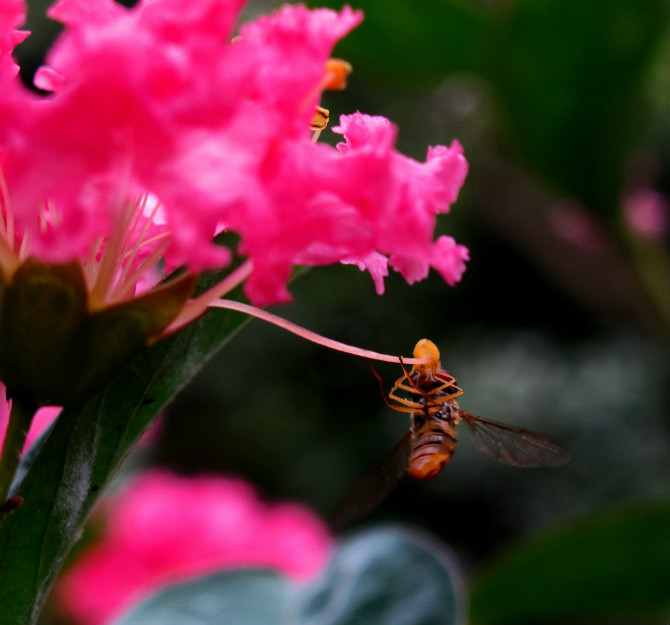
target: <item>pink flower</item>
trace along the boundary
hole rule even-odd
[[[36,77],[36,84],[51,91],[46,97],[22,87],[10,52],[26,34],[15,29],[25,13],[20,0],[0,0],[0,90],[0,283],[9,286],[0,316],[9,319],[5,334],[29,345],[0,341],[0,377],[13,393],[40,404],[76,402],[102,387],[143,346],[188,324],[240,283],[255,306],[291,299],[286,285],[295,265],[354,264],[370,273],[380,295],[390,266],[412,283],[425,278],[433,266],[451,286],[461,279],[469,251],[446,236],[433,241],[437,214],[448,212],[466,176],[467,166],[459,142],[430,148],[423,164],[395,151],[396,129],[387,119],[360,114],[344,115],[334,130],[344,136],[338,147],[316,143],[311,127],[323,89],[342,87],[348,66],[329,59],[335,42],[360,23],[362,15],[346,6],[339,12],[288,5],[233,32],[243,1],[143,0],[130,10],[111,0],[58,0],[48,13],[66,26]],[[239,233],[243,263],[203,296],[190,299],[197,274],[206,269],[226,267],[232,254],[212,239],[223,229]],[[49,314],[61,324],[48,327],[27,301],[38,298],[38,284],[48,284]],[[110,339],[116,314],[128,320],[127,345]],[[161,278],[177,266],[186,268],[180,280],[154,288]],[[36,352],[45,365],[37,370],[30,358]],[[119,350],[96,350],[96,344],[115,344]],[[91,369],[91,354],[97,354],[97,367]],[[69,308],[60,310],[58,302],[67,300]]]
[[[338,149],[297,141],[287,142],[265,163],[269,174],[255,207],[268,206],[263,221],[271,227],[259,229],[250,221],[232,222],[233,229],[242,232],[245,248],[253,259],[256,270],[247,281],[247,292],[257,300],[270,301],[287,295],[279,291],[295,263],[314,265],[338,262],[355,263],[364,268],[372,267],[378,292],[383,293],[383,276],[387,271],[379,264],[386,259],[410,282],[426,278],[430,266],[437,268],[451,285],[461,279],[468,250],[462,246],[447,247],[432,241],[437,214],[448,210],[465,178],[468,166],[456,141],[449,149],[442,146],[429,150],[426,163],[419,163],[394,151],[396,130],[388,120],[357,113],[343,118],[335,131],[344,135],[346,142],[338,145]]]
[[[54,92],[47,98],[21,88],[9,53],[24,34],[14,30],[22,15],[22,4],[16,0],[0,0],[0,14],[7,15],[0,38],[2,102],[0,106],[0,166],[4,175],[3,208],[6,225],[0,248],[0,265],[8,276],[23,257],[58,263],[76,259],[86,266],[110,248],[128,251],[118,264],[132,266],[125,276],[137,274],[143,260],[165,258],[170,266],[184,264],[194,272],[228,263],[228,253],[211,240],[221,225],[242,235],[242,249],[254,266],[245,290],[256,305],[289,299],[286,284],[293,265],[344,262],[371,268],[378,292],[383,292],[382,256],[411,282],[424,277],[432,265],[452,284],[460,279],[467,253],[461,246],[436,245],[432,240],[436,214],[449,210],[468,171],[460,146],[430,148],[426,163],[417,163],[394,151],[395,129],[386,119],[357,114],[343,117],[337,130],[346,140],[336,149],[312,142],[308,126],[325,85],[324,71],[335,42],[361,21],[361,14],[346,7],[340,12],[285,6],[275,14],[242,26],[236,39],[232,30],[243,2],[155,0],[128,10],[111,0],[59,0],[48,14],[67,25],[35,81]],[[123,293],[132,296],[134,281]],[[158,205],[156,213],[143,208]]]
[[[62,408],[55,406],[47,406],[38,410],[34,416],[23,446],[23,451],[27,450],[51,424],[56,419]],[[0,452],[5,438],[5,433],[8,425],[11,408],[11,401],[6,400],[6,389],[0,382]]]
[[[548,216],[550,225],[557,236],[561,239],[577,247],[586,252],[599,252],[607,247],[607,237],[601,225],[583,206],[570,202],[558,202],[552,208]]]
[[[626,221],[632,230],[643,237],[660,240],[667,236],[670,223],[670,208],[665,197],[651,188],[639,188],[624,198],[623,209]]]
[[[222,569],[238,567],[270,567],[298,581],[318,573],[327,560],[331,547],[331,539],[324,525],[304,507],[296,504],[266,504],[260,501],[252,487],[239,479],[220,477],[181,477],[163,470],[154,470],[136,479],[122,491],[108,498],[103,505],[104,528],[99,540],[76,561],[56,586],[56,597],[70,616],[87,625],[94,625],[106,622],[141,598],[165,585]]]

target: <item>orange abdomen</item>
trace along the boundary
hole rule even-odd
[[[456,443],[456,434],[454,426],[436,415],[431,417],[416,431],[410,455],[408,467],[408,474],[417,479],[428,479],[439,473],[452,457]]]

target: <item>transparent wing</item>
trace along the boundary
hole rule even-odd
[[[408,432],[393,449],[393,450],[367,472],[352,489],[339,504],[330,521],[331,527],[335,530],[339,530],[368,513],[380,504],[397,484],[405,473],[407,469],[411,447],[411,432]]]
[[[458,412],[469,427],[475,444],[479,450],[491,456],[496,460],[501,463],[523,468],[554,467],[562,465],[569,461],[570,455],[567,449],[560,444],[548,438],[532,432],[497,422],[487,420],[463,411]]]

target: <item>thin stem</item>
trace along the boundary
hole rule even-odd
[[[14,221],[12,209],[10,204],[9,193],[2,168],[0,168],[0,269],[7,275],[11,275],[18,264],[18,260],[14,248]]]
[[[10,276],[18,266],[19,262],[14,251],[4,237],[0,236],[0,269],[2,269],[6,276]]]
[[[168,248],[169,242],[167,239],[167,233],[154,236],[152,242],[158,243],[153,252],[138,265],[130,275],[126,274],[123,282],[117,283],[114,290],[109,297],[110,301],[125,299],[134,295],[137,283],[151,268],[155,266]]]
[[[124,208],[115,211],[111,217],[111,228],[110,235],[105,242],[99,264],[96,280],[90,293],[90,302],[95,306],[97,302],[105,302],[119,271],[119,263],[128,227],[134,213],[133,204],[126,202]]]
[[[188,302],[180,314],[164,334],[169,334],[176,331],[201,315],[210,307],[215,307],[238,311],[258,318],[282,328],[316,344],[335,350],[369,359],[399,364],[420,365],[432,364],[434,360],[430,358],[403,358],[399,356],[384,354],[356,347],[325,337],[266,311],[240,302],[218,298],[227,293],[246,279],[250,274],[253,268],[251,261],[246,261],[222,281],[200,296]]]
[[[400,364],[423,365],[433,363],[431,358],[403,358],[393,355],[384,354],[360,348],[324,337],[316,333],[266,311],[237,301],[220,299],[210,303],[209,306],[238,311],[258,318],[278,326],[303,338],[328,348],[369,359]]]
[[[202,315],[210,306],[216,305],[217,298],[228,293],[244,281],[251,273],[253,269],[253,265],[251,261],[247,260],[220,282],[201,295],[186,304],[177,318],[168,329],[167,334],[175,331]]]
[[[133,294],[138,280],[152,267],[156,265],[168,247],[168,232],[164,232],[145,239],[146,235],[153,223],[157,213],[162,205],[157,200],[142,225],[142,220],[147,204],[148,198],[146,194],[137,202],[133,222],[128,230],[127,239],[123,246],[124,252],[121,262],[122,268],[121,274],[117,278],[116,283],[109,296],[110,300],[123,298]],[[137,256],[142,248],[158,241],[164,241],[152,253],[149,258],[140,263],[138,267],[133,268]],[[137,235],[136,242],[132,245],[132,237],[141,225],[141,230]]]
[[[12,407],[0,458],[0,505],[5,502],[20,460],[23,447],[35,410],[32,405],[15,398],[12,401]]]
[[[93,287],[97,278],[98,270],[98,255],[102,248],[103,242],[104,242],[102,238],[97,238],[90,247],[89,256],[81,265],[88,291],[92,290]]]
[[[9,198],[9,193],[4,174],[0,167],[0,200],[2,200],[2,206],[4,206],[4,214],[0,220],[1,233],[7,241],[10,248],[13,247],[14,241],[14,220]]]

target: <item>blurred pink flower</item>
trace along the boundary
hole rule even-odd
[[[46,406],[38,410],[34,416],[30,428],[23,446],[23,451],[27,450],[35,441],[52,423],[61,411],[61,408],[56,406]],[[0,382],[0,450],[2,450],[6,430],[8,425],[11,408],[11,401],[6,400],[6,390],[3,384]]]
[[[584,207],[572,202],[565,201],[556,203],[551,209],[548,216],[550,226],[559,238],[587,252],[601,251],[607,244],[607,237],[602,226]]]
[[[424,278],[432,265],[452,284],[460,279],[468,252],[463,246],[432,240],[436,214],[445,212],[455,200],[468,168],[459,145],[431,148],[424,164],[398,154],[394,148],[396,130],[388,120],[359,114],[343,117],[337,130],[346,140],[336,148],[311,141],[310,122],[327,81],[323,76],[334,44],[361,21],[362,15],[346,6],[339,12],[284,6],[276,14],[242,26],[236,38],[233,32],[243,1],[145,0],[129,11],[112,0],[58,0],[48,14],[67,26],[48,56],[48,65],[37,72],[35,83],[52,92],[47,98],[26,90],[17,78],[10,52],[26,34],[13,29],[23,21],[24,7],[20,0],[0,0],[0,89],[0,195],[4,220],[0,220],[0,268],[8,277],[27,256],[49,262],[81,261],[93,294],[104,303],[133,296],[143,274],[163,258],[170,268],[184,263],[192,272],[229,263],[229,253],[211,240],[222,226],[241,235],[241,251],[251,262],[244,289],[255,305],[289,299],[286,283],[295,264],[353,263],[370,270],[380,293],[388,262],[411,282]]]
[[[670,221],[670,208],[666,199],[661,194],[650,188],[640,188],[627,196],[624,200],[623,206],[625,219],[632,230],[643,237],[660,239],[668,235]]]
[[[84,625],[98,625],[106,622],[141,598],[165,585],[222,569],[237,567],[270,567],[298,581],[319,573],[328,558],[332,542],[325,525],[303,506],[285,503],[272,505],[261,502],[252,486],[242,480],[217,476],[184,477],[162,470],[153,470],[136,479],[121,491],[103,500],[102,513],[104,527],[98,542],[83,552],[57,584],[54,597],[69,615]]]

